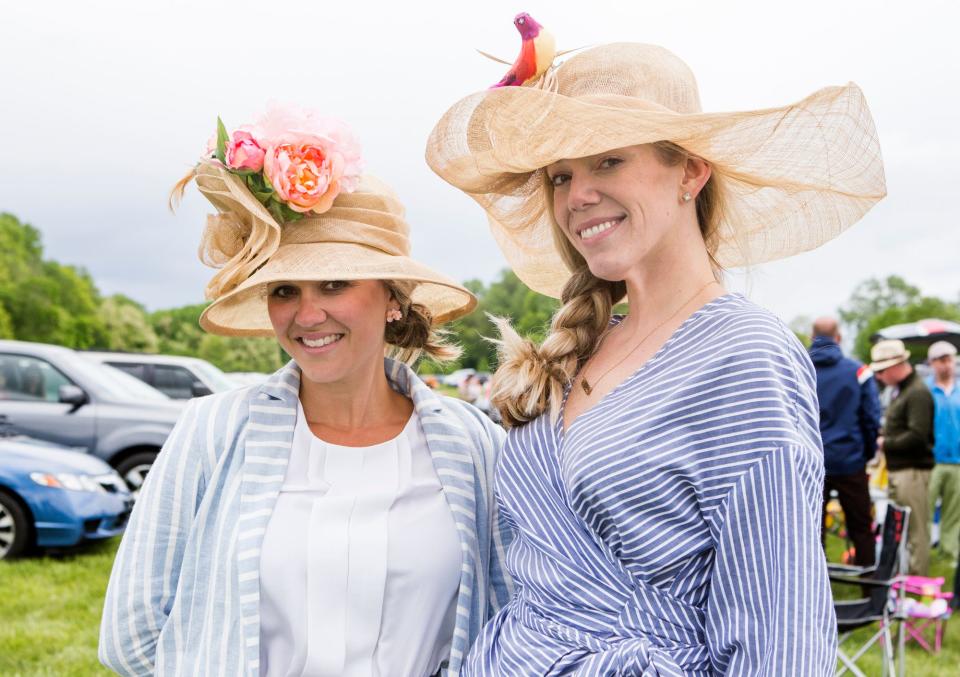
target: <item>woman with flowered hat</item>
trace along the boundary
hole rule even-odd
[[[121,674],[286,676],[291,675],[427,675],[455,673],[485,619],[510,596],[499,558],[509,539],[492,500],[490,479],[503,432],[469,404],[435,395],[407,365],[421,352],[441,361],[458,353],[436,330],[440,324],[471,311],[476,299],[465,289],[409,257],[409,230],[399,198],[383,182],[363,173],[357,143],[343,123],[276,110],[258,124],[229,133],[221,126],[216,147],[178,188],[193,180],[218,211],[208,221],[201,247],[201,259],[221,268],[206,290],[213,302],[200,317],[205,330],[226,336],[274,336],[293,360],[261,385],[191,401],[150,472],[134,510],[115,563],[105,603],[100,642],[100,661]]]
[[[498,502],[516,534],[505,559],[518,593],[483,630],[465,665],[464,674],[527,675],[833,674],[837,630],[819,533],[823,463],[813,367],[801,345],[778,318],[722,286],[722,268],[773,260],[815,248],[853,224],[886,193],[876,133],[860,90],[853,84],[821,90],[792,106],[739,113],[702,113],[695,79],[687,66],[664,48],[637,44],[609,44],[581,52],[522,87],[493,88],[460,100],[440,120],[428,141],[427,162],[441,176],[485,208],[494,236],[518,276],[530,287],[563,301],[542,344],[524,341],[502,320],[501,359],[493,399],[511,428],[497,469]],[[611,315],[615,303],[630,303],[626,317]]]

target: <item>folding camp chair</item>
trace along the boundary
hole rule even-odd
[[[855,663],[878,641],[883,651],[883,675],[903,675],[903,629],[901,624],[898,644],[894,645],[891,629],[896,619],[897,601],[893,586],[904,579],[907,565],[906,538],[909,520],[910,509],[889,502],[882,527],[881,546],[877,564],[871,567],[862,567],[828,564],[830,578],[833,582],[860,586],[868,596],[860,599],[839,601],[834,602],[838,622],[839,640],[837,657],[843,666],[835,675],[840,676],[849,670],[858,677],[866,677]],[[843,645],[850,640],[853,631],[879,622],[877,632],[850,657],[843,649]],[[899,655],[899,672],[897,668],[895,653]],[[903,598],[902,586],[898,594]]]
[[[950,605],[954,593],[943,591],[944,577],[933,578],[918,576],[906,576],[903,581],[894,584],[894,589],[898,590],[902,587],[907,594],[898,607],[897,616],[904,624],[906,635],[906,642],[915,641],[928,652],[936,654],[941,650],[943,636],[946,624],[952,613]],[[930,641],[927,636],[928,629],[933,630],[933,637]]]

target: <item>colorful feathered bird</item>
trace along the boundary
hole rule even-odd
[[[507,73],[499,82],[490,88],[495,88],[507,86],[522,86],[540,77],[551,65],[556,56],[555,41],[553,36],[527,13],[520,13],[514,18],[514,23],[522,38],[522,45],[520,54]]]

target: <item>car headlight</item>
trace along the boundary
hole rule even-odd
[[[54,474],[48,473],[35,472],[30,474],[31,479],[36,483],[42,486],[78,491],[99,492],[104,491],[103,487],[93,478],[87,475],[80,475],[69,473],[58,473]]]

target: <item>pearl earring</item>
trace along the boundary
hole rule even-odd
[[[386,316],[386,322],[389,323],[402,319],[403,316],[400,310],[396,309],[392,309],[387,311]]]
[[[682,202],[686,203],[690,201],[692,198],[692,196],[690,192],[684,192],[681,197]]]

